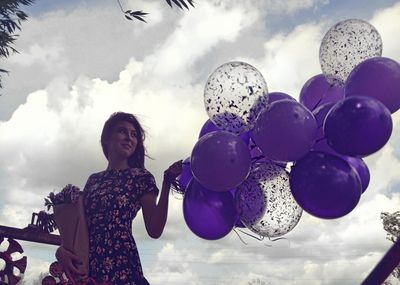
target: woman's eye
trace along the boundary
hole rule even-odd
[[[119,129],[119,131],[118,129],[119,133],[123,134],[127,134],[128,132],[124,129]]]

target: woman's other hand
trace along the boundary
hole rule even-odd
[[[68,278],[73,285],[77,284],[73,276],[83,276],[84,274],[83,272],[79,271],[79,270],[76,265],[82,263],[81,259],[70,251],[66,249],[62,246],[60,246],[57,250],[55,255],[58,261],[61,265]]]

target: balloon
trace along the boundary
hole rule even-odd
[[[268,103],[268,94],[267,85],[261,73],[255,67],[243,62],[228,62],[217,68],[209,77],[206,84],[204,94],[204,99],[205,107],[209,117],[218,128],[237,134],[245,132],[253,128],[257,117],[261,111]]]
[[[182,173],[178,176],[178,180],[181,187],[186,188],[193,177],[193,176],[191,172],[190,163],[191,158],[189,157],[182,162]]]
[[[284,169],[276,165],[269,163],[262,163],[250,173],[248,179],[238,187],[236,199],[236,207],[243,223],[252,231],[262,236],[271,237],[276,237],[281,236],[289,232],[296,226],[302,215],[302,209],[296,202],[291,194],[288,175]]]
[[[200,138],[206,134],[214,131],[218,131],[220,130],[209,118],[204,124],[200,132],[199,137]],[[248,132],[246,132],[239,135],[239,136],[242,140],[244,142],[247,144],[249,144],[250,138],[250,136]]]
[[[237,214],[236,211],[233,196],[228,192],[217,192],[206,189],[194,179],[192,179],[187,188],[183,201],[183,213],[185,221],[191,231],[201,238],[209,240],[214,240],[219,239],[227,235],[233,228]]]
[[[227,191],[236,187],[245,180],[248,175],[251,161],[250,157],[250,153],[245,143],[237,136],[231,133],[224,131],[216,131],[204,135],[196,144],[193,149],[191,157],[191,167],[193,175],[204,187],[216,191]]]
[[[345,156],[341,156],[344,160],[348,162],[350,166],[354,169],[359,176],[361,183],[362,193],[364,193],[367,188],[369,184],[370,178],[370,173],[368,168],[364,161],[360,158],[354,157]]]
[[[323,104],[331,102],[336,102],[344,98],[344,87],[337,85],[333,85],[328,82],[323,74],[319,74],[309,79],[303,86],[300,93],[299,101],[311,111]]]
[[[389,110],[379,101],[370,97],[362,96],[351,96],[336,104],[327,115],[324,125],[324,132],[329,146],[339,153],[350,156],[367,156],[377,151],[384,146],[389,139],[392,131],[392,120]]]
[[[317,126],[317,132],[316,139],[317,141],[322,139],[324,138],[323,125],[326,117],[328,113],[332,108],[335,104],[335,102],[330,102],[319,106],[313,111],[312,112],[316,120]]]
[[[288,100],[292,100],[296,101],[293,97],[288,94],[281,92],[272,92],[268,94],[269,99],[268,100],[268,104],[270,104],[276,101],[288,99]]]
[[[305,155],[310,149],[314,143],[317,127],[315,119],[311,112],[298,102],[290,100],[281,100],[272,103],[261,113],[252,132],[256,144],[268,158],[278,161],[294,161]]]
[[[201,129],[199,136],[199,138],[200,138],[206,134],[215,131],[217,131],[222,130],[216,126],[212,121],[208,119],[204,124]]]
[[[240,215],[236,212],[237,214],[235,220],[234,228],[235,227],[242,228],[246,228],[246,227],[242,222],[240,219]],[[229,191],[234,199],[235,199],[237,190],[236,189],[232,189]]]
[[[329,83],[334,84],[343,84],[351,71],[357,64],[369,58],[380,56],[382,55],[382,40],[377,30],[370,23],[357,19],[349,19],[340,22],[331,27],[324,37],[320,46],[319,57],[321,68]]]
[[[341,217],[349,213],[356,207],[361,195],[361,184],[360,179],[356,172],[347,162],[340,158],[330,154],[315,152],[310,152],[292,167],[290,175],[290,185],[292,193],[296,201],[306,212],[319,218],[332,219]]]
[[[345,96],[347,97],[361,94],[365,96],[369,96],[379,100],[388,108],[391,113],[396,112],[400,107],[400,64],[397,62],[391,59],[383,57],[375,57],[377,58],[372,58],[365,61],[356,66],[347,79],[345,85]]]

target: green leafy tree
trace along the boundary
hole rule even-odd
[[[392,240],[390,241],[395,242],[399,239],[400,235],[400,211],[398,211],[391,214],[390,214],[386,212],[381,213],[381,217],[383,221],[383,225],[384,229],[387,233],[387,239]],[[400,265],[395,268],[390,277],[384,283],[384,285],[389,285],[398,284],[400,281]]]
[[[21,22],[27,20],[28,17],[26,13],[20,10],[20,6],[25,5],[30,5],[36,0],[0,0],[0,58],[6,58],[11,54],[18,51],[13,47],[13,45],[18,35],[16,34],[17,30],[21,30]],[[8,71],[0,68],[0,88],[2,88],[1,79],[2,74],[8,73]]]

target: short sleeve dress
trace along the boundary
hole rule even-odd
[[[138,252],[135,241],[132,234],[132,221],[141,207],[140,199],[144,195],[152,192],[157,196],[159,191],[155,183],[153,175],[145,169],[133,168],[129,168],[122,170],[108,170],[93,174],[89,178],[84,188],[85,202],[85,209],[87,220],[89,236],[89,275],[98,282],[108,282],[114,285],[141,285],[150,284],[144,277]]]

